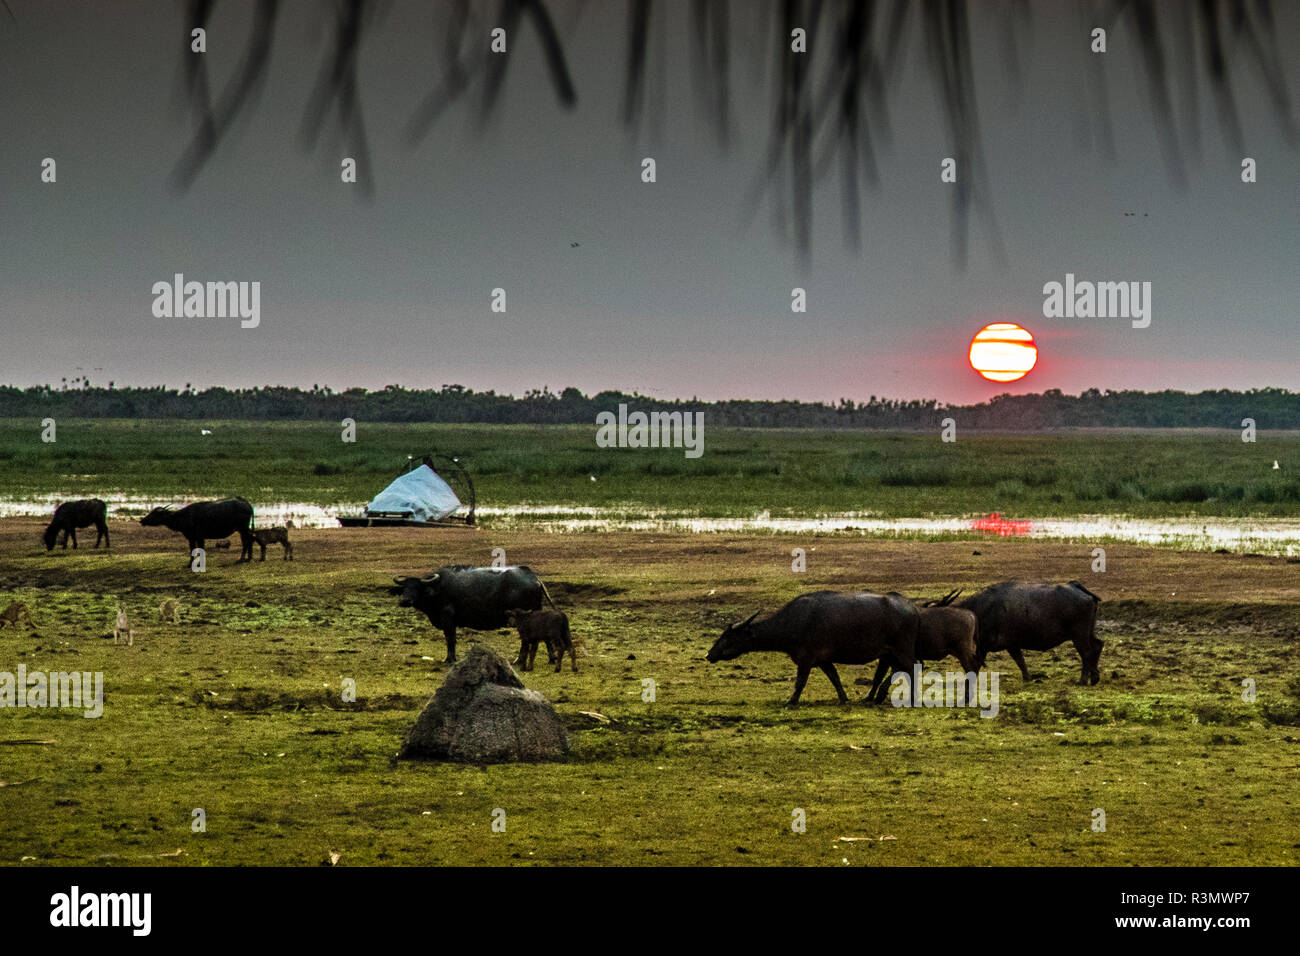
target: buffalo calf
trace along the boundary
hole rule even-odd
[[[511,610],[506,617],[519,631],[521,642],[519,661],[522,671],[532,671],[539,643],[545,643],[556,665],[555,672],[559,673],[562,669],[564,653],[569,653],[573,672],[577,672],[576,651],[572,640],[568,618],[562,611],[550,609],[529,610]]]
[[[260,560],[265,561],[267,545],[277,543],[283,545],[283,560],[293,560],[293,547],[289,540],[287,529],[283,527],[273,527],[269,529],[252,530],[253,542],[260,546]]]
[[[978,656],[978,619],[973,612],[958,607],[942,606],[919,608],[920,622],[915,645],[915,661],[923,665],[925,661],[938,661],[950,656],[957,658],[964,672],[976,675],[980,668]],[[878,665],[867,699],[883,701],[889,690],[885,678],[890,668],[888,662],[883,658]]]

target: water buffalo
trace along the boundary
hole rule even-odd
[[[915,660],[923,665],[925,661],[938,661],[950,656],[956,657],[965,673],[977,674],[980,668],[978,649],[978,619],[974,613],[963,608],[946,606],[927,606],[919,609],[920,624],[915,645]],[[885,680],[890,664],[884,659],[880,660],[867,698],[881,702],[888,692],[888,684]],[[948,599],[955,596],[955,591]]]
[[[43,534],[43,541],[47,550],[52,550],[60,533],[64,533],[63,547],[66,551],[69,538],[75,550],[77,548],[76,529],[93,525],[97,531],[97,538],[94,547],[98,549],[101,539],[106,548],[110,546],[106,517],[107,508],[104,501],[97,499],[85,499],[60,504],[56,509],[51,522]]]
[[[265,562],[266,549],[269,544],[280,543],[283,547],[283,560],[293,561],[293,544],[289,541],[287,527],[273,527],[269,529],[257,529],[252,531],[253,540],[261,549],[260,560]]]
[[[237,497],[217,501],[197,502],[176,510],[165,507],[157,507],[141,520],[143,527],[164,526],[185,536],[191,555],[195,548],[202,548],[206,539],[226,538],[238,531],[242,547],[239,562],[252,561],[253,535],[251,529],[254,515],[253,508],[247,500]]]
[[[979,621],[979,662],[981,666],[988,653],[1005,649],[1017,664],[1025,681],[1031,679],[1022,654],[1022,650],[1047,650],[1068,641],[1073,642],[1082,662],[1081,684],[1097,684],[1100,678],[1097,664],[1104,644],[1095,634],[1097,607],[1100,599],[1077,580],[1061,585],[1034,582],[1006,581],[992,586],[962,601],[957,605],[975,613]]]
[[[910,673],[915,659],[915,647],[920,617],[915,605],[897,593],[884,594],[819,591],[799,596],[766,620],[755,622],[757,613],[742,623],[729,625],[707,653],[709,662],[734,659],[747,652],[771,651],[787,653],[797,666],[795,689],[787,705],[796,706],[812,667],[816,666],[824,672],[836,690],[841,704],[849,702],[834,664],[864,664],[883,658],[892,666]]]
[[[415,608],[425,614],[433,625],[444,632],[447,651],[446,663],[455,662],[456,633],[458,626],[481,631],[507,627],[507,612],[513,610],[535,610],[541,608],[543,600],[555,607],[545,587],[532,570],[525,566],[495,567],[445,566],[430,575],[420,578],[404,576],[393,578],[396,585],[390,592],[400,596],[399,606]]]
[[[517,628],[521,639],[521,646],[518,663],[522,671],[529,671],[533,669],[539,643],[548,647],[548,655],[555,664],[555,673],[562,672],[563,657],[566,652],[570,655],[573,672],[577,673],[576,652],[567,615],[560,611],[544,608],[530,611],[514,610],[507,612],[507,620]]]

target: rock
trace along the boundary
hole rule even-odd
[[[423,710],[407,735],[398,759],[442,759],[469,763],[526,762],[563,759],[568,747],[567,732],[552,706],[540,693],[526,689],[505,657],[483,644],[473,646],[465,658],[455,664],[444,683]]]
[[[551,706],[538,691],[488,684],[478,689],[462,717],[450,745],[448,757],[453,761],[479,763],[555,760],[563,757],[567,750],[567,733]]]

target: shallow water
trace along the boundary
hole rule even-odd
[[[615,530],[756,533],[835,533],[911,537],[997,537],[970,530],[972,522],[982,516],[911,518],[885,518],[867,511],[799,517],[774,517],[765,512],[746,518],[709,518],[666,512],[631,517],[624,510],[610,516],[598,514],[599,509],[575,509],[572,515],[559,514],[557,508],[532,510],[498,509],[494,526],[521,524],[558,532]],[[1029,529],[1017,536],[1051,540],[1110,540],[1202,550],[1218,549],[1286,555],[1300,553],[1300,520],[1241,518],[1180,518],[1158,519],[1089,515],[1066,518],[1034,518]]]
[[[774,516],[764,511],[746,517],[712,518],[677,510],[644,510],[632,505],[620,507],[584,507],[525,504],[502,507],[481,507],[477,512],[482,526],[559,533],[615,531],[709,533],[834,533],[884,537],[988,537],[970,529],[980,515],[916,518],[888,518],[868,511],[800,516]],[[1223,549],[1288,556],[1300,554],[1300,518],[1135,518],[1123,516],[1082,515],[1074,517],[1034,519],[1024,536],[1037,539],[1094,541],[1109,540],[1201,550]],[[358,513],[360,507],[324,506],[302,502],[254,502],[258,526],[284,525],[288,520],[303,528],[338,528],[338,515]],[[0,518],[47,516],[66,495],[0,499]],[[158,498],[121,494],[102,496],[110,506],[110,519],[136,519],[158,504]]]

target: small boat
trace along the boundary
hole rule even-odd
[[[341,516],[337,519],[343,527],[380,527],[403,526],[431,527],[470,526],[475,524],[476,498],[472,479],[458,459],[429,454],[418,461],[410,455],[405,469],[358,514]],[[435,470],[435,465],[452,479],[460,489],[460,494]],[[459,514],[465,507],[462,497],[468,497],[468,511]]]

